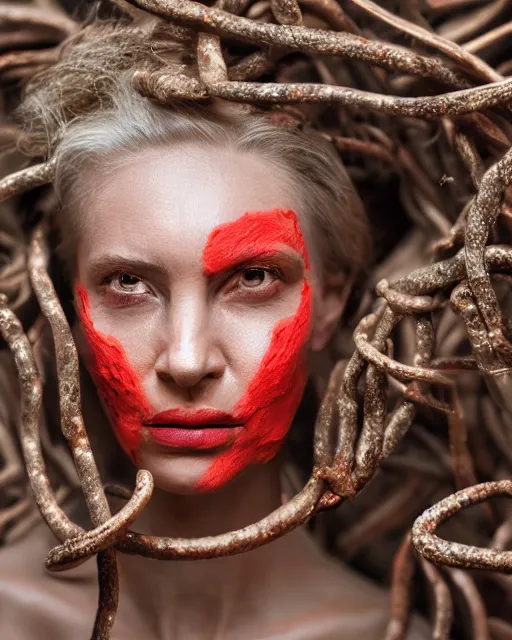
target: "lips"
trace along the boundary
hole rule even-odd
[[[231,426],[241,426],[241,421],[229,413],[214,409],[210,409],[206,408],[193,411],[180,408],[176,408],[159,413],[143,423],[147,426],[160,427],[164,426],[169,427],[169,426],[186,428],[186,427],[199,429]]]
[[[226,447],[234,441],[237,434],[242,428],[242,423],[229,413],[213,409],[202,409],[194,411],[177,408],[158,413],[144,423],[153,440],[167,447],[175,449],[211,450]]]

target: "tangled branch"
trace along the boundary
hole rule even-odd
[[[111,514],[81,416],[77,354],[68,324],[47,271],[48,255],[43,226],[36,229],[31,241],[27,269],[43,315],[51,327],[56,354],[62,431],[70,446],[94,528],[86,532],[66,518],[52,489],[43,458],[39,423],[42,385],[31,342],[3,295],[0,299],[0,331],[14,356],[21,386],[23,455],[37,508],[61,542],[46,558],[49,570],[65,570],[97,554],[100,596],[93,638],[108,638],[114,620],[118,596],[116,551],[165,560],[218,557],[247,551],[267,543],[360,492],[382,466],[402,464],[416,473],[417,486],[446,473],[436,436],[420,429],[417,433],[435,454],[430,465],[393,455],[421,410],[446,420],[456,486],[464,488],[437,503],[418,518],[401,543],[394,564],[388,640],[405,638],[409,614],[409,590],[415,567],[413,545],[419,553],[419,567],[435,598],[435,637],[449,637],[453,614],[448,577],[468,602],[474,628],[483,639],[488,632],[483,604],[468,573],[438,569],[434,565],[512,573],[512,558],[502,542],[494,549],[449,542],[434,534],[440,524],[466,507],[498,495],[511,497],[512,480],[490,480],[480,484],[468,442],[468,427],[458,388],[468,374],[489,388],[483,401],[485,430],[504,458],[508,473],[512,462],[512,405],[508,398],[512,358],[508,291],[512,270],[510,187],[512,183],[511,121],[512,81],[504,71],[511,61],[505,61],[497,69],[477,54],[510,33],[509,25],[481,35],[488,14],[471,15],[477,23],[471,34],[481,34],[465,45],[421,25],[424,19],[411,8],[407,20],[368,0],[351,0],[346,3],[286,0],[265,1],[257,18],[250,2],[219,1],[212,8],[190,0],[114,0],[134,20],[151,15],[197,32],[198,81],[174,71],[142,69],[135,74],[134,86],[142,94],[164,105],[173,99],[204,100],[214,97],[261,105],[311,104],[311,118],[320,129],[325,108],[335,108],[339,126],[325,126],[325,134],[348,158],[355,158],[353,173],[372,172],[379,162],[412,184],[402,194],[404,210],[431,240],[432,264],[376,283],[377,302],[354,329],[354,355],[333,367],[315,426],[314,464],[310,479],[294,498],[256,524],[219,536],[196,539],[161,538],[143,535],[128,529],[150,498],[153,485],[149,472],[140,470],[134,492],[118,490],[129,501],[116,515]],[[15,172],[0,181],[0,201],[53,181],[55,159]],[[15,21],[38,32],[50,28],[67,37],[79,28],[67,18],[21,9],[15,13],[0,5],[0,21]],[[0,73],[13,66],[32,74],[34,66],[52,64],[58,50],[40,56],[35,52],[0,58]],[[347,532],[340,546],[355,551],[368,530],[386,526],[377,509],[356,531]],[[382,40],[367,26],[362,37],[358,23],[390,25],[399,37],[414,37],[413,47]],[[287,55],[301,53],[312,70],[310,82],[296,82],[286,67]],[[410,494],[400,493],[384,507],[389,521],[410,502]],[[412,326],[408,359],[396,358],[397,336]],[[238,56],[231,53],[232,40],[258,46],[258,51]],[[18,481],[17,465],[0,472],[0,486]],[[456,6],[456,0],[429,0],[430,11]],[[385,126],[388,116],[403,122],[400,136]],[[497,541],[511,536],[507,519],[498,527]],[[311,27],[312,18],[323,21],[325,28]],[[275,81],[256,81],[271,72]],[[431,142],[432,130],[438,138],[439,149]],[[364,79],[356,74],[366,64]],[[281,106],[274,113],[285,119]]]

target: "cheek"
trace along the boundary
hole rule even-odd
[[[154,367],[155,355],[158,346],[159,324],[159,314],[154,311],[149,312],[144,309],[136,307],[128,310],[110,312],[98,307],[91,306],[90,315],[95,331],[102,335],[110,336],[116,340],[122,348],[127,361],[133,371],[142,382]]]
[[[76,289],[77,308],[80,319],[89,357],[89,369],[95,382],[104,406],[108,407],[108,412],[118,439],[129,456],[133,458],[133,453],[140,447],[140,426],[144,420],[152,411],[146,399],[138,378],[127,357],[123,346],[115,336],[104,334],[94,327],[91,315],[87,294],[84,288],[78,285]]]
[[[262,360],[243,397],[234,409],[234,413],[246,425],[240,436],[231,449],[217,458],[196,486],[199,490],[210,491],[218,488],[230,480],[251,463],[266,463],[275,456],[288,430],[301,399],[307,377],[305,353],[310,326],[311,302],[309,286],[305,281],[302,289],[299,307],[294,316],[277,323],[272,332],[271,340]]]
[[[215,319],[212,327],[219,344],[223,345],[224,354],[228,367],[240,386],[244,389],[257,372],[270,344],[273,330],[280,319],[276,313],[269,310],[265,312],[256,312],[250,309],[240,309],[236,310],[226,310],[212,315]]]
[[[275,329],[284,319],[293,317],[297,312],[301,299],[302,284],[300,283],[284,291],[279,299],[274,299],[263,305],[226,305],[218,304],[212,311],[211,329],[218,343],[223,345],[224,354],[230,370],[242,389],[246,389],[249,383],[257,373],[262,373],[260,368],[270,349]]]

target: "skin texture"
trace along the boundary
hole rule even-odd
[[[293,541],[285,538],[257,552],[248,553],[242,566],[232,558],[210,560],[204,563],[151,563],[149,571],[147,560],[131,558],[127,566],[122,559],[123,595],[111,640],[241,640],[383,640],[387,621],[387,595],[354,572],[338,565],[318,551],[315,542],[296,532],[291,534]],[[1,552],[2,568],[0,574],[0,631],[4,640],[86,640],[90,635],[97,594],[94,562],[90,562],[69,572],[50,576],[45,573],[40,560],[52,543],[51,534],[40,524],[23,542]],[[430,640],[433,636],[424,622],[413,617],[407,640]],[[198,598],[197,585],[200,578],[207,582]],[[136,581],[140,582],[138,590],[133,587]]]
[[[110,168],[84,177],[90,186],[90,196],[80,212],[83,226],[77,249],[76,283],[83,286],[90,304],[90,316],[95,330],[118,341],[152,411],[159,413],[174,407],[189,411],[207,407],[230,413],[248,389],[268,351],[276,327],[294,317],[300,307],[305,281],[311,289],[311,312],[307,348],[322,349],[343,311],[344,289],[327,286],[313,267],[307,277],[295,268],[276,294],[263,301],[219,295],[225,283],[207,258],[208,275],[202,257],[213,230],[239,220],[244,211],[295,210],[313,266],[316,262],[296,186],[288,184],[285,173],[256,156],[190,144],[143,151]],[[384,591],[325,555],[302,528],[262,548],[230,558],[190,562],[161,562],[118,553],[122,597],[112,636],[114,640],[281,640],[371,640],[383,638],[387,619],[387,597]],[[172,451],[143,438],[136,462],[153,473],[158,488],[133,528],[145,534],[192,537],[221,534],[258,521],[286,500],[281,483],[281,454],[264,464],[250,464],[212,493],[195,489],[218,457],[218,451]],[[42,561],[56,540],[42,523],[18,544],[0,550],[0,637],[4,640],[83,640],[90,636],[96,605],[97,587],[94,561],[60,574],[47,574]],[[90,377],[84,371],[82,394],[84,419],[105,480],[133,470],[132,464],[112,437],[111,426]],[[140,303],[120,304],[119,285],[108,274],[134,270],[134,260],[139,280],[133,281]],[[55,398],[55,370],[45,371],[48,419],[58,420],[58,404],[52,412],[51,398]],[[91,368],[92,356],[83,332],[76,326],[75,335],[83,358]],[[81,525],[90,527],[81,504],[74,504],[70,516]],[[429,637],[416,628],[409,638]],[[108,471],[114,467],[117,475],[110,478]]]
[[[265,270],[260,286],[248,288],[243,271],[230,277],[226,265],[207,275],[202,257],[212,230],[236,221],[246,212],[268,212],[276,209],[296,211],[301,225],[300,203],[289,192],[286,177],[253,156],[208,150],[207,154],[196,145],[163,154],[158,150],[144,152],[139,158],[125,160],[110,179],[95,184],[82,215],[86,232],[78,245],[77,280],[88,296],[91,319],[95,330],[118,341],[152,411],[158,413],[178,408],[189,413],[209,409],[231,413],[247,391],[271,345],[273,332],[279,322],[294,316],[299,306],[305,278],[305,264],[299,269],[293,259],[297,251],[285,245],[273,264],[256,256],[242,267],[281,269],[282,279]],[[137,465],[150,470],[158,487],[176,493],[188,493],[217,487],[236,473],[236,469],[208,479],[206,487],[200,485],[220,452],[211,450],[173,451],[149,437],[143,437],[137,452]],[[94,373],[94,361],[86,340],[78,338],[87,367]],[[136,279],[131,291],[118,280],[123,273]],[[199,190],[191,180],[201,168],[205,177]],[[311,273],[311,288],[316,289],[315,274]]]
[[[91,369],[120,443],[136,465],[140,449],[153,440],[171,453],[184,452],[191,454],[213,450],[218,452],[210,467],[195,486],[198,491],[215,490],[230,480],[251,463],[266,463],[276,455],[298,407],[307,380],[305,345],[308,337],[311,311],[311,294],[309,285],[304,276],[309,263],[305,244],[295,212],[276,209],[268,212],[248,212],[233,222],[221,224],[210,233],[203,254],[203,273],[206,278],[224,284],[215,293],[227,307],[242,302],[241,313],[250,305],[272,304],[277,296],[287,294],[286,287],[301,281],[300,301],[293,315],[278,322],[272,329],[270,342],[254,376],[230,413],[219,411],[217,407],[199,407],[192,411],[174,407],[153,416],[151,407],[119,341],[96,330],[91,319],[87,291],[79,284],[76,289],[80,319],[91,355]],[[121,299],[126,306],[135,298],[135,309],[139,298],[128,289]],[[149,422],[156,426],[148,429]]]

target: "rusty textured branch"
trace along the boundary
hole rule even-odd
[[[38,431],[42,394],[40,378],[27,337],[24,333],[21,324],[14,314],[8,308],[5,296],[0,295],[0,331],[13,353],[22,389],[22,429],[21,442],[26,466],[33,494],[38,508],[46,522],[51,529],[60,540],[65,540],[69,537],[79,535],[82,529],[70,521],[58,505],[50,485],[45,468]]]
[[[390,606],[390,618],[386,632],[385,640],[404,640],[408,629],[411,603],[411,589],[415,566],[411,536],[411,532],[407,531],[394,558],[391,583]]]
[[[444,84],[461,88],[469,86],[464,80],[433,57],[421,56],[404,49],[383,43],[379,43],[348,33],[336,33],[299,26],[264,24],[233,15],[220,9],[207,7],[191,0],[158,0],[130,0],[131,3],[156,15],[172,20],[181,24],[223,36],[233,36],[259,45],[264,44],[312,53],[336,55],[369,62],[393,71],[399,71],[433,78]]]
[[[512,101],[512,80],[506,80],[476,88],[457,91],[440,95],[415,98],[403,98],[342,87],[311,83],[292,83],[284,84],[229,81],[212,84],[207,90],[203,84],[192,78],[177,75],[167,76],[161,72],[150,74],[139,72],[135,78],[135,86],[145,95],[166,104],[174,98],[196,99],[211,96],[239,102],[259,102],[275,104],[286,103],[332,103],[355,109],[369,109],[378,113],[395,116],[430,119],[463,116],[478,110],[499,106]]]
[[[477,300],[477,305],[488,329],[491,344],[507,363],[512,362],[512,347],[503,332],[501,312],[485,266],[484,256],[486,243],[491,229],[500,212],[505,190],[512,183],[512,151],[509,151],[502,159],[488,170],[482,179],[480,188],[468,213],[465,238],[465,257],[468,281],[470,287]]]
[[[402,18],[388,11],[371,0],[349,0],[373,16],[400,30],[426,45],[443,53],[464,67],[472,71],[482,80],[490,82],[495,82],[503,79],[503,77],[481,59],[473,55],[466,47],[462,48],[455,43]]]
[[[55,172],[55,159],[51,161],[25,169],[10,175],[0,181],[0,202],[7,199],[39,186],[52,182]]]
[[[400,205],[428,243],[434,263],[404,274],[403,263],[420,264],[417,254],[426,248],[410,239],[375,280],[378,302],[371,313],[367,302],[354,334],[355,352],[333,368],[315,425],[314,468],[309,482],[294,498],[259,522],[225,535],[194,540],[146,536],[127,529],[150,498],[152,479],[141,470],[134,493],[118,486],[112,491],[129,502],[112,517],[81,417],[77,353],[46,267],[48,258],[42,228],[34,233],[27,266],[41,310],[51,325],[56,355],[62,430],[70,445],[94,527],[86,532],[67,519],[59,505],[63,487],[53,493],[40,452],[51,444],[40,414],[41,379],[31,346],[12,310],[22,313],[30,292],[25,252],[4,228],[0,229],[0,292],[0,330],[13,354],[19,374],[22,406],[21,445],[37,506],[61,542],[48,556],[48,568],[62,571],[97,554],[100,591],[93,638],[109,638],[119,598],[115,550],[164,560],[221,557],[257,548],[307,521],[311,516],[358,494],[382,465],[394,474],[410,473],[413,480],[388,493],[336,539],[338,550],[348,556],[391,530],[410,526],[418,505],[445,481],[465,489],[442,500],[418,518],[396,554],[387,640],[405,638],[410,607],[409,593],[414,567],[411,544],[421,553],[420,567],[435,596],[435,638],[448,638],[453,605],[443,576],[446,572],[468,606],[474,638],[489,637],[484,605],[470,576],[457,570],[439,571],[427,561],[454,567],[512,572],[509,519],[503,517],[489,549],[449,542],[435,535],[436,527],[463,508],[499,495],[511,496],[511,479],[474,485],[478,476],[501,478],[510,465],[511,404],[508,391],[512,358],[510,300],[505,288],[512,275],[512,251],[510,247],[512,162],[510,114],[512,79],[502,79],[511,62],[501,59],[494,66],[475,55],[507,37],[510,23],[488,30],[505,6],[504,0],[483,3],[478,0],[427,0],[428,14],[420,13],[418,3],[400,2],[397,16],[371,0],[272,0],[256,3],[219,0],[211,7],[189,0],[113,0],[130,20],[156,24],[155,16],[198,32],[196,77],[165,68],[136,70],[132,80],[138,92],[166,106],[175,98],[207,102],[214,98],[258,105],[273,124],[314,125],[348,160],[350,174],[374,184],[391,172],[400,182]],[[0,33],[0,70],[5,87],[56,61],[62,39],[80,28],[60,11],[46,12],[1,4],[0,25],[15,25],[11,33]],[[28,522],[32,513],[29,496],[20,489],[20,464],[14,461],[10,439],[2,436],[5,418],[0,414],[0,455],[8,461],[0,471],[0,484],[20,499],[0,514],[0,532],[21,516]],[[0,182],[0,201],[54,181],[55,159],[9,175]],[[418,414],[421,422],[412,427],[412,442],[423,445],[427,454],[419,457],[397,448]],[[46,464],[67,484],[71,478],[49,454]],[[251,54],[230,53],[236,41],[257,46]],[[491,445],[490,464],[478,447],[487,440]],[[7,129],[2,141],[15,142],[16,133]],[[33,325],[30,335],[38,342],[41,326]],[[405,36],[412,39],[412,47],[398,46]],[[463,7],[468,17],[451,18]],[[468,412],[465,395],[475,396]],[[289,105],[307,105],[304,113]],[[437,55],[417,53],[426,47]],[[500,464],[492,468],[497,449]]]
[[[103,524],[86,533],[67,540],[65,543],[51,550],[45,562],[46,568],[52,571],[60,571],[72,568],[85,561],[90,557],[109,548],[121,539],[129,525],[137,518],[150,499],[153,488],[153,479],[149,472],[142,470],[137,473],[136,487],[129,501],[118,513]]]
[[[81,482],[92,522],[96,527],[105,524],[110,518],[110,512],[82,418],[80,403],[80,386],[78,357],[70,329],[52,283],[47,273],[48,252],[45,245],[43,228],[39,226],[33,234],[29,257],[29,271],[32,283],[43,314],[47,318],[52,330],[55,346],[59,387],[59,398],[62,431],[70,446],[79,478]],[[94,634],[95,638],[109,637],[117,608],[118,583],[115,551],[111,548],[98,555],[100,583],[100,601],[105,610],[98,610]]]
[[[434,534],[436,528],[443,522],[466,507],[483,502],[491,497],[502,496],[512,497],[512,480],[507,480],[493,482],[487,482],[469,487],[447,497],[428,509],[415,521],[412,532],[413,543],[418,552],[424,557],[435,563],[454,567],[482,569],[507,573],[512,573],[512,552],[489,549],[445,541]]]

